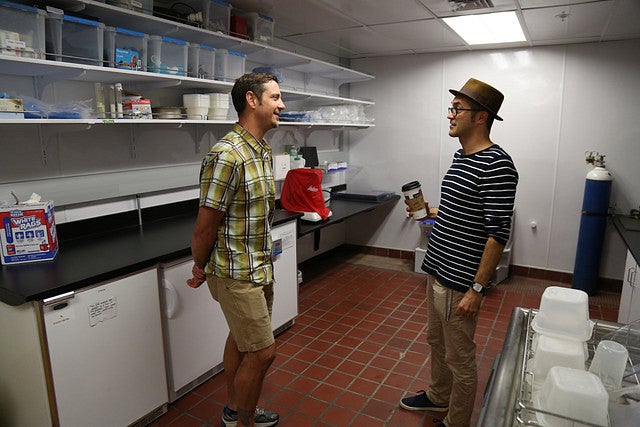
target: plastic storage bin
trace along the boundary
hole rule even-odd
[[[273,43],[274,29],[274,19],[264,14],[254,12],[250,12],[240,15],[247,19],[247,26],[249,38],[254,41],[271,45]]]
[[[106,64],[111,67],[133,70],[146,71],[148,44],[149,36],[143,33],[117,27],[105,27],[105,35],[104,40]]]
[[[203,13],[204,27],[213,31],[220,31],[228,35],[230,31],[230,24],[231,6],[230,4],[220,0],[205,0],[203,3]]]
[[[53,12],[48,12],[46,22],[46,29],[47,37],[46,42],[48,59],[90,65],[103,66],[104,31],[105,25],[99,22]]]
[[[119,7],[124,8],[138,12],[149,14],[153,14],[153,0],[106,0],[106,4],[108,4]]]
[[[7,55],[40,59],[45,59],[45,20],[46,12],[32,7],[5,1],[0,1],[0,54]]]
[[[179,75],[186,76],[188,67],[188,43],[182,40],[175,39],[164,36],[150,36],[149,41],[149,47],[147,67],[147,71],[165,74]]]
[[[215,54],[215,80],[232,81],[241,76],[245,73],[245,66],[246,56],[244,53],[223,49],[216,49]]]
[[[190,43],[189,47],[188,64],[188,76],[203,79],[214,79],[215,65],[215,48],[205,45],[201,45],[194,43]]]
[[[553,286],[549,286],[544,291],[541,299],[540,308],[537,314],[533,319],[531,324],[534,331],[540,334],[580,341],[587,341],[591,336],[594,324],[589,320],[588,301],[588,295],[583,291],[575,289]]]

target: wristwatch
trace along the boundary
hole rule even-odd
[[[486,288],[485,290],[485,288],[481,283],[475,282],[474,283],[472,286],[472,289],[478,293],[485,295]]]

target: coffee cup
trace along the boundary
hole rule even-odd
[[[420,183],[417,181],[412,181],[402,186],[402,191],[404,195],[405,200],[413,214],[413,219],[418,220],[426,218],[428,214],[425,205]]]

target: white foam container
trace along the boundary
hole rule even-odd
[[[560,366],[551,368],[541,389],[533,394],[534,405],[539,409],[576,420],[604,427],[608,426],[608,406],[609,396],[602,383],[597,376],[589,372]],[[538,422],[547,427],[567,427],[575,425],[582,425],[562,418],[537,412]]]
[[[549,286],[545,290],[542,296],[539,310],[537,314],[533,319],[531,325],[534,331],[540,334],[581,341],[586,341],[591,337],[594,324],[589,320],[588,303],[588,295],[583,291],[575,289],[553,286]]]
[[[529,366],[534,375],[536,385],[542,385],[552,367],[557,366],[568,367],[581,370],[585,370],[585,361],[588,355],[585,351],[585,347],[582,342],[574,340],[570,340],[543,335],[536,335],[535,350]]]
[[[210,104],[210,98],[208,94],[183,94],[183,105],[188,108],[194,107],[198,107],[209,108]]]

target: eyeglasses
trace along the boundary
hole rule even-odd
[[[448,114],[450,114],[455,118],[461,110],[462,111],[484,111],[486,110],[478,109],[463,108],[457,107],[449,107],[448,109],[447,107]]]

